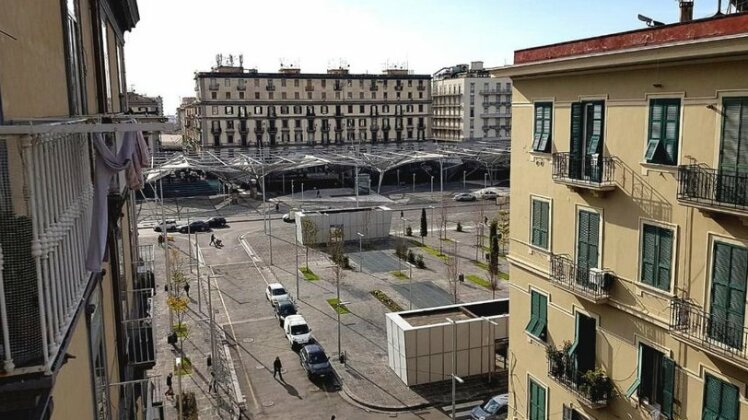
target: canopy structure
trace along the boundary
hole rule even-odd
[[[266,148],[230,148],[192,152],[163,153],[154,155],[151,166],[146,172],[148,182],[153,182],[178,170],[193,169],[212,173],[226,181],[265,177],[271,174],[327,165],[356,167],[373,171],[379,174],[378,192],[381,188],[382,180],[386,172],[408,164],[431,161],[453,166],[473,161],[490,172],[496,169],[509,166],[510,151],[507,143],[467,142],[455,143],[411,142],[403,143],[353,145],[297,146]]]

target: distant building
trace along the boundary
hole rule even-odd
[[[193,149],[200,145],[200,123],[198,117],[198,110],[199,106],[196,97],[183,97],[180,105],[177,109],[177,113],[176,117],[177,121],[177,126],[182,137],[182,144],[188,148]]]
[[[131,91],[127,91],[128,109],[131,114],[149,116],[163,116],[163,101],[161,96],[153,97],[145,96]]]
[[[220,63],[209,72],[199,72],[195,77],[197,94],[200,137],[202,147],[233,147],[242,146],[265,147],[300,145],[352,144],[358,142],[381,143],[405,141],[423,141],[430,138],[431,75],[413,75],[404,69],[388,69],[382,74],[350,74],[346,68],[331,69],[324,73],[303,73],[297,68],[282,68],[276,73],[261,73],[256,70]]]
[[[477,61],[469,65],[463,64],[443,68],[434,75],[432,95],[432,134],[434,139],[440,141],[454,141],[477,140],[509,142],[511,129],[511,100],[512,96],[511,80],[505,77],[499,78],[492,78],[487,70],[483,69],[483,62]]]

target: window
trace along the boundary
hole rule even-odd
[[[383,105],[382,110],[383,113],[387,113],[391,112],[389,110],[389,105]]]
[[[294,82],[294,87],[298,87],[300,86],[300,82],[299,79],[295,79]]]
[[[307,92],[307,99],[312,99],[312,92]]]
[[[302,113],[302,109],[300,105],[295,105],[293,108],[294,115],[295,114],[300,114]]]
[[[225,92],[225,99],[231,99],[231,93],[229,92]]]
[[[528,386],[529,389],[528,393],[529,397],[528,412],[528,420],[546,420],[546,389],[542,386],[530,378]]]
[[[534,132],[532,149],[533,151],[546,153],[550,152],[551,145],[552,125],[552,111],[553,107],[552,103],[535,103],[534,126]]]
[[[569,172],[571,179],[589,179],[594,182],[599,182],[603,175],[603,164],[591,165],[593,155],[601,155],[603,151],[604,135],[604,123],[605,105],[604,101],[571,103],[571,133],[570,156],[571,161],[580,163],[570,165]]]
[[[474,127],[474,120],[471,118],[469,122],[469,125],[472,130]]]
[[[707,333],[710,338],[736,349],[744,349],[745,304],[746,300],[746,272],[748,268],[748,249],[723,242],[715,241],[713,245],[712,258],[712,273],[710,305],[710,312],[707,324]]]
[[[532,199],[531,228],[531,241],[532,245],[545,249],[549,249],[549,227],[550,215],[549,213],[550,203],[544,200]]]
[[[261,115],[262,113],[262,107],[260,106],[255,106],[254,109],[254,115]]]
[[[359,113],[364,114],[365,112],[365,105],[359,105]]]
[[[359,99],[364,99],[364,92],[359,92]]]
[[[339,90],[338,92],[337,90],[335,93],[335,98],[336,100],[340,100],[341,99],[340,94]]]
[[[662,353],[649,346],[639,343],[638,354],[637,377],[627,391],[626,396],[631,399],[635,392],[641,401],[651,406],[659,405],[662,415],[668,418],[672,418],[673,410],[673,402],[675,378],[675,362],[667,357]]]
[[[718,379],[706,373],[705,378],[703,409],[702,419],[737,420],[739,417],[739,390],[737,386],[731,384]]]
[[[286,100],[287,98],[287,93],[285,92],[281,92],[281,98],[282,100]]]
[[[407,85],[408,87],[412,87],[412,80],[408,80]]]
[[[581,210],[578,212],[577,229],[577,237],[576,258],[578,273],[581,277],[580,282],[590,268],[598,268],[599,250],[600,215],[590,211]]]
[[[212,115],[217,115],[218,113],[218,106],[212,106]]]
[[[294,127],[297,128],[301,128],[302,126],[301,120],[300,119],[296,119],[295,121],[294,119]]]
[[[288,120],[284,119],[282,121],[282,128],[288,128],[289,124],[288,126]]]
[[[665,291],[670,291],[671,268],[673,249],[673,242],[674,234],[672,229],[646,224],[643,227],[641,249],[641,282]]]
[[[359,118],[359,126],[362,127],[366,127],[366,120],[365,118],[361,118],[360,120]]]
[[[255,92],[255,99],[258,100],[260,99],[260,94],[259,92]]]
[[[229,78],[225,78],[224,81],[224,85],[225,87],[229,87],[230,85],[230,80]]]
[[[239,94],[239,99],[245,99],[245,93],[244,91],[240,91]]]
[[[226,106],[225,109],[225,114],[229,115],[233,115],[233,106]]]
[[[281,79],[281,85],[282,87],[286,87],[286,81],[287,83],[286,79]]]
[[[677,165],[678,159],[678,145],[679,129],[680,107],[680,99],[654,99],[650,101],[649,117],[648,140],[645,155],[646,162],[667,165]]]
[[[347,92],[347,97],[348,99],[352,99],[353,97],[353,96],[352,92],[348,91],[350,92]]]
[[[274,92],[270,91],[272,92],[268,92],[268,99],[272,100],[273,98],[274,100]]]
[[[211,91],[211,99],[217,99],[217,92],[213,91],[212,93]]]
[[[322,115],[326,115],[328,112],[328,106],[326,105],[322,105],[320,108],[320,112]]]
[[[547,296],[546,296],[535,291],[531,291],[531,310],[530,319],[525,330],[530,334],[543,341],[546,339],[547,323]]]
[[[474,116],[474,109],[471,105],[469,112],[469,116],[470,118],[474,118],[475,114]]]
[[[418,107],[418,112],[423,112],[424,110],[424,106],[421,104],[419,104]]]
[[[408,92],[408,99],[412,99],[412,92]]]
[[[234,139],[232,134],[227,134],[227,143],[232,144],[234,143]]]
[[[321,87],[324,88],[326,87],[326,79],[322,79],[321,82]]]
[[[350,114],[353,113],[353,107],[352,105],[348,105],[348,111],[346,111]]]
[[[300,100],[300,93],[298,92],[294,92],[294,99],[298,100],[299,98]]]
[[[289,113],[289,107],[284,105],[280,107],[280,113],[281,115],[285,115]]]
[[[397,91],[399,92],[396,92],[396,98],[399,99],[401,98],[401,92]]]
[[[470,105],[474,105],[475,101],[475,97],[474,95],[470,95],[469,101]]]
[[[588,418],[581,414],[576,410],[572,408],[565,405],[563,407],[563,420],[588,420],[586,419]]]
[[[234,121],[232,120],[226,120],[226,128],[229,129],[233,130],[234,128]]]
[[[238,109],[238,116],[246,118],[247,117],[247,113],[246,106],[239,106]]]
[[[326,92],[321,92],[321,99],[325,100],[326,98]]]
[[[254,85],[255,87],[259,87],[259,79],[254,79]]]
[[[388,92],[383,92],[383,99],[386,99],[384,100],[388,99]]]

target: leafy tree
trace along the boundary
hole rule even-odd
[[[317,226],[311,218],[307,217],[302,217],[301,223],[302,233],[302,241],[305,247],[305,266],[308,267],[309,245],[316,241],[317,234],[319,230]]]
[[[421,218],[420,223],[420,235],[422,239],[422,243],[424,243],[424,239],[428,234],[428,227],[425,208],[422,208]]]

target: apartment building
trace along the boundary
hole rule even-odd
[[[163,100],[161,96],[154,97],[143,95],[130,90],[127,94],[127,109],[130,115],[140,117],[142,122],[149,117],[164,117],[163,108]],[[152,132],[150,133],[144,133],[144,139],[151,150],[157,152],[161,150],[161,132]]]
[[[154,418],[150,408],[156,380],[147,377],[147,370],[155,364],[154,338],[150,320],[150,297],[153,293],[152,246],[139,246],[133,194],[122,171],[111,177],[95,145],[116,150],[123,144],[122,133],[115,134],[118,120],[132,119],[121,114],[128,109],[123,57],[124,33],[133,29],[140,18],[135,0],[70,0],[66,1],[4,2],[0,17],[0,216],[0,419],[66,419]],[[94,131],[102,134],[103,141],[94,140]]]
[[[510,276],[510,401],[514,419],[748,419],[748,326],[745,315],[748,268],[748,100],[748,14],[743,12],[690,21],[689,2],[683,2],[683,22],[516,51],[512,67],[491,70],[493,76],[513,79],[512,186]]]
[[[511,130],[511,78],[493,78],[483,66],[483,62],[477,61],[470,64],[462,64],[441,69],[434,75],[432,95],[432,132],[434,140],[443,141],[477,140],[509,143]]]
[[[200,144],[200,133],[198,117],[198,111],[199,105],[196,97],[183,97],[180,105],[177,109],[177,113],[176,118],[178,127],[182,136],[182,144],[186,147],[193,149],[197,148]]]
[[[405,141],[423,141],[430,138],[431,75],[413,75],[404,69],[388,69],[382,74],[351,74],[346,68],[330,69],[324,74],[303,73],[297,68],[283,68],[277,73],[263,73],[219,61],[212,71],[199,73],[195,76],[202,147],[264,147],[306,145],[352,144],[360,142],[381,143]]]

